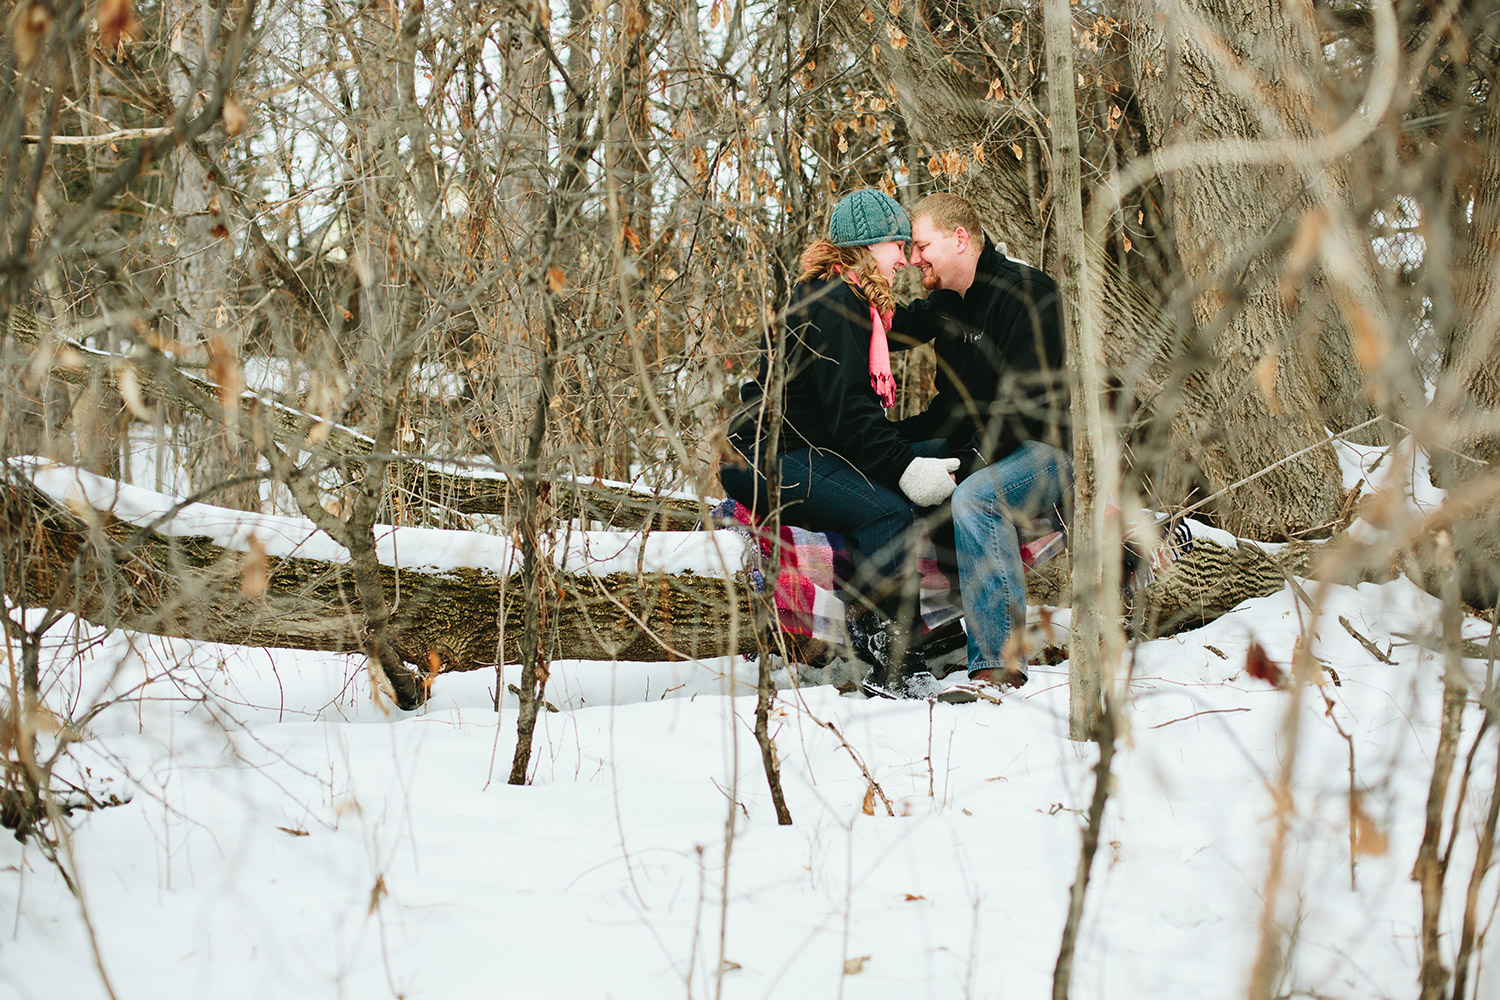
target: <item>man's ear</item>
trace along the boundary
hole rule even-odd
[[[969,247],[970,243],[970,236],[967,230],[963,226],[959,226],[954,228],[954,234],[957,252],[961,254],[965,253]]]

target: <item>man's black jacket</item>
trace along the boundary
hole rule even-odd
[[[964,461],[963,474],[1003,458],[1026,441],[1038,440],[1066,450],[1070,447],[1068,375],[1064,363],[1064,339],[1061,304],[1054,281],[1041,271],[1003,256],[986,238],[972,285],[964,295],[942,289],[896,312],[892,348],[900,348],[901,341],[934,342],[937,359],[936,395],[925,412],[896,423],[907,441],[945,439],[952,454]]]
[[[871,334],[869,303],[841,279],[812,281],[796,286],[785,323],[786,378],[779,454],[810,446],[837,454],[872,479],[894,488],[915,453],[894,422],[888,420],[872,387],[869,372],[869,342]],[[767,344],[757,381],[744,384],[740,392],[745,411],[731,427],[731,440],[744,456],[755,462],[764,440],[763,387],[767,385],[775,350]]]

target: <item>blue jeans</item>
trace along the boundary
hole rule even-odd
[[[968,636],[968,672],[1003,666],[1002,651],[1013,630],[1024,628],[1026,605],[1024,573],[1017,525],[1044,516],[1062,504],[1072,489],[1071,457],[1057,448],[1035,441],[1024,444],[996,463],[973,473],[958,486],[951,501],[955,551]]]
[[[875,603],[901,591],[907,576],[907,556],[916,509],[902,493],[871,479],[833,452],[803,448],[778,456],[782,521],[817,531],[839,532],[849,540],[854,571],[850,585],[856,595]],[[763,519],[772,510],[765,480],[753,467],[725,463],[720,470],[720,479],[727,493]]]

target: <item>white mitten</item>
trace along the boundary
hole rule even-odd
[[[957,458],[943,459],[919,457],[912,460],[900,477],[899,487],[914,504],[924,507],[936,506],[946,500],[957,487],[952,475],[959,467],[961,462]]]

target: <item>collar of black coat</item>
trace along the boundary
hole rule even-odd
[[[994,306],[998,295],[1007,289],[1014,287],[1020,265],[1010,259],[986,236],[976,267],[974,278],[964,294],[946,289],[930,293],[929,298],[937,310],[955,320],[964,340],[974,343],[983,335],[986,318]]]

